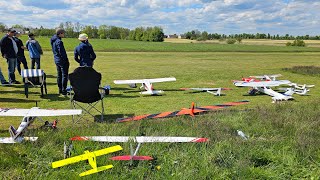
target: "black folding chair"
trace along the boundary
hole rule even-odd
[[[25,70],[21,70],[21,76],[23,77],[23,81],[24,85],[26,98],[28,98],[28,94],[29,90],[28,89],[30,85],[34,87],[40,87],[41,89],[41,97],[43,97],[44,93],[44,89],[46,94],[47,94],[46,79],[46,75],[43,70],[39,69],[23,69]]]
[[[103,121],[104,109],[103,99],[105,95],[109,94],[109,89],[104,88],[100,88],[101,74],[96,71],[91,67],[77,67],[73,73],[69,74],[69,78],[71,86],[69,90],[72,108],[77,109],[77,106],[83,110],[83,114],[77,117],[76,121],[74,117],[73,122],[75,123],[81,120],[85,114],[91,115],[95,120],[99,121]],[[101,119],[98,118],[90,111],[94,109],[101,114]],[[99,101],[101,101],[101,110],[96,107]]]

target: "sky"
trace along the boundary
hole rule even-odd
[[[206,31],[209,33],[229,34],[250,33],[269,33],[273,35],[278,34],[283,35],[288,34],[296,36],[299,35],[320,35],[320,0],[18,0],[14,1],[0,0],[0,22],[10,26],[16,24],[21,24],[25,26],[53,28],[66,21],[77,22],[84,25],[93,25],[98,26],[104,24],[128,28],[158,26],[162,27],[165,34],[181,34],[193,30]]]

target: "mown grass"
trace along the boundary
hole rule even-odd
[[[291,68],[283,68],[283,70],[295,73],[307,75],[311,75],[316,76],[320,75],[320,67],[314,66],[294,66]]]
[[[134,136],[144,134],[151,136],[193,136],[210,138],[210,142],[205,144],[185,144],[181,143],[173,144],[162,143],[154,144],[143,144],[139,155],[155,155],[161,170],[153,170],[148,162],[141,162],[134,167],[130,167],[126,162],[113,162],[107,159],[114,155],[129,154],[129,143],[121,143],[74,142],[74,155],[82,154],[86,150],[92,151],[118,144],[123,145],[124,151],[106,156],[98,157],[98,165],[114,164],[115,168],[84,178],[97,179],[105,178],[120,179],[285,179],[318,178],[320,174],[319,169],[320,152],[319,143],[319,98],[320,94],[317,89],[320,85],[318,77],[301,75],[282,70],[282,68],[301,65],[308,66],[319,66],[320,58],[319,53],[295,52],[264,53],[228,52],[97,52],[98,57],[94,66],[96,70],[102,73],[102,85],[111,84],[112,91],[110,95],[103,100],[106,105],[106,123],[95,123],[92,118],[87,117],[88,122],[73,125],[69,117],[59,117],[59,130],[51,130],[39,129],[42,123],[37,120],[26,135],[39,136],[39,140],[34,143],[26,143],[10,145],[0,144],[0,178],[5,179],[79,179],[78,174],[90,168],[86,161],[57,169],[50,168],[52,162],[63,158],[63,142],[76,135],[130,135]],[[316,84],[315,88],[310,90],[310,96],[295,96],[296,100],[277,104],[271,104],[271,98],[264,95],[251,97],[246,95],[247,89],[233,87],[232,80],[239,79],[243,76],[282,73],[284,78],[300,84]],[[68,99],[57,95],[57,87],[55,81],[56,72],[51,52],[47,50],[42,58],[42,67],[48,75],[48,95],[40,99],[40,89],[31,88],[28,100],[24,97],[22,84],[8,87],[0,87],[0,96],[1,107],[29,108],[35,106],[35,100],[41,108],[70,108],[70,103]],[[118,117],[175,110],[190,106],[191,102],[195,102],[200,106],[249,99],[251,104],[194,117],[178,117],[166,119],[148,120],[120,124],[113,121]],[[140,96],[137,90],[120,85],[113,85],[112,80],[119,79],[152,78],[173,76],[177,78],[177,82],[160,83],[155,84],[155,88],[164,90],[166,94],[162,96]],[[224,91],[227,96],[215,97],[208,93],[194,93],[178,90],[183,87],[228,87],[234,90]],[[20,122],[21,118],[12,117],[0,117],[0,135],[4,137],[9,135],[7,130],[10,124],[17,127]],[[249,136],[249,140],[245,141],[236,135],[238,128]],[[77,64],[72,59],[72,52],[68,52],[71,64],[70,71],[76,68]],[[7,78],[6,64],[1,63],[1,68]],[[46,121],[54,118],[45,118]]]

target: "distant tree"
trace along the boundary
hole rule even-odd
[[[7,26],[3,23],[0,22],[0,32],[5,32],[5,31],[7,28]]]

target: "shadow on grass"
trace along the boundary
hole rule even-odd
[[[57,76],[53,75],[46,75],[46,78],[57,78]]]
[[[10,98],[0,98],[0,102],[11,102],[20,103],[24,103],[37,102],[34,100],[24,99]]]
[[[44,99],[49,99],[51,101],[66,101],[66,100],[70,101],[70,98],[67,96],[65,96],[65,97],[58,94],[46,94],[41,98]]]
[[[101,118],[101,115],[95,115],[95,119],[94,122],[103,123],[116,123],[116,119],[118,118],[129,117],[134,116],[134,114],[105,114],[103,119],[105,120],[102,121],[100,121],[96,120]]]
[[[141,97],[137,95],[133,96],[128,96],[121,94],[110,94],[105,97],[106,98],[111,98],[109,97],[113,98],[111,97],[124,98],[134,98]]]

